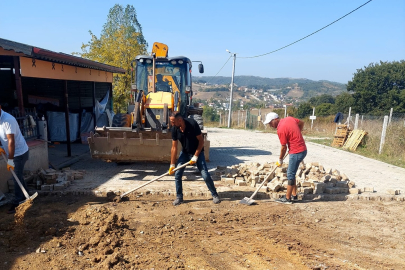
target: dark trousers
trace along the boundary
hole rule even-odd
[[[200,154],[196,163],[198,170],[200,171],[203,178],[208,188],[212,195],[213,196],[218,196],[214,183],[208,171],[205,159],[204,151],[203,150]],[[183,198],[182,181],[182,176],[185,169],[186,168],[178,169],[175,173],[175,177],[176,193],[178,198]],[[180,155],[176,165],[176,167],[181,165],[190,161],[193,156],[194,155],[189,155],[182,152],[180,152]]]
[[[27,185],[24,180],[24,176],[23,173],[25,164],[29,157],[29,150],[22,155],[14,157],[14,162],[15,166],[14,171],[24,188],[27,192],[28,194],[28,189]],[[23,192],[17,182],[13,176],[14,187],[15,193],[15,198],[13,204],[17,205],[22,201],[26,200],[26,198]]]

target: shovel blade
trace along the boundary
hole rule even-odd
[[[28,201],[35,199],[38,195],[38,193],[36,192],[31,196],[30,195],[29,199],[27,199],[19,203],[20,204],[22,204]]]
[[[240,204],[251,205],[256,204],[256,201],[250,198],[246,197],[244,198],[239,202]]]

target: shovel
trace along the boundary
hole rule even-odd
[[[22,204],[30,200],[31,200],[35,199],[38,195],[38,193],[36,192],[31,196],[30,197],[28,193],[25,189],[18,178],[13,169],[10,170],[12,174],[19,186],[23,193],[26,198],[27,199],[23,201],[18,204]],[[3,152],[2,155],[5,161],[7,162],[7,158],[5,156]]]
[[[165,176],[169,175],[169,172],[167,172],[163,174],[141,185],[133,189],[128,191],[121,195],[116,197],[114,200],[114,202],[119,202],[123,199],[122,198],[131,193],[153,182],[160,179],[161,178]],[[180,169],[185,167],[190,164],[190,161],[174,169],[173,172],[174,172]]]
[[[271,172],[267,174],[267,175],[260,186],[255,191],[250,198],[246,197],[242,199],[239,203],[249,205],[257,204],[256,203],[255,199],[254,201],[253,199],[262,186],[267,182],[270,177],[278,167],[276,166]],[[284,157],[283,160],[288,156],[288,152]]]

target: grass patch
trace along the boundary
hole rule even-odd
[[[308,142],[316,143],[319,144],[327,146],[331,146],[332,142],[333,142],[333,138],[323,137],[325,138],[313,137],[305,137],[305,141]]]

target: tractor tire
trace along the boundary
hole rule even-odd
[[[112,127],[131,127],[131,114],[123,114],[119,113],[114,115],[112,123]]]
[[[201,115],[202,117],[203,112],[203,108],[191,107],[189,107],[188,110],[188,114],[191,115]]]
[[[189,118],[194,119],[197,123],[199,126],[202,131],[204,126],[203,123],[203,117],[201,115],[197,114],[192,114],[194,115],[190,115]]]

